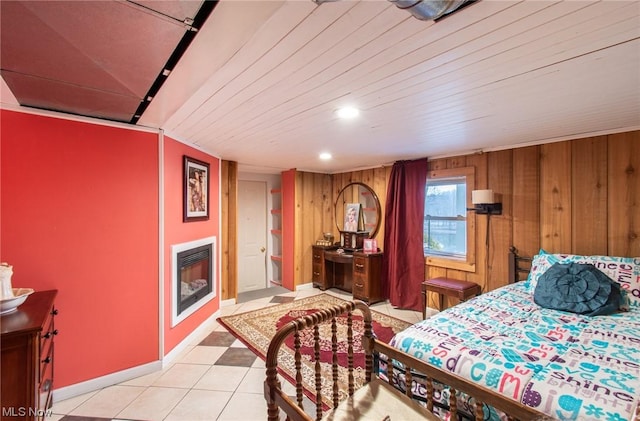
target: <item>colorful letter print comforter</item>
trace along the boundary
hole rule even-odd
[[[560,420],[601,420],[608,421],[631,420],[640,395],[640,309],[603,316],[591,317],[541,308],[534,303],[526,281],[489,292],[416,324],[395,336],[391,344],[405,352],[441,368],[449,370]]]

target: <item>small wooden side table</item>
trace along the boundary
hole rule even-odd
[[[461,301],[464,301],[481,293],[481,289],[479,285],[473,282],[465,281],[442,277],[438,277],[422,282],[423,308],[423,319],[426,319],[426,314],[427,292],[433,292],[439,294],[439,309],[441,312],[444,308],[444,295],[457,298]]]

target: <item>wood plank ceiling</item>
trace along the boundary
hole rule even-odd
[[[218,4],[137,124],[164,129],[165,133],[220,157],[238,162],[243,170],[275,173],[290,168],[321,172],[339,172],[391,163],[396,160],[449,155],[636,129],[640,127],[640,1],[478,1],[437,22],[418,20],[386,0],[344,0],[317,5],[310,0],[270,1],[223,0]],[[347,103],[362,109],[359,118],[348,121],[338,120],[333,111]],[[317,159],[320,152],[331,152],[334,158],[328,162]]]

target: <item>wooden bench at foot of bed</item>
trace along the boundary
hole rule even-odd
[[[287,419],[295,421],[311,421],[315,412],[315,420],[370,420],[387,421],[420,419],[439,420],[431,411],[434,406],[433,385],[432,380],[448,385],[452,391],[448,404],[452,419],[456,419],[456,390],[474,397],[476,401],[475,417],[477,421],[484,420],[483,402],[500,410],[515,420],[543,420],[548,418],[531,408],[464,379],[454,374],[432,366],[378,340],[373,336],[371,311],[363,301],[355,300],[350,302],[322,310],[290,322],[279,329],[271,340],[266,357],[266,379],[264,383],[264,393],[267,404],[268,420],[275,421],[279,419],[281,409],[287,415]],[[320,344],[319,325],[330,322],[332,334],[332,396],[328,397],[335,409],[323,412],[321,403],[315,405],[315,411],[306,412],[303,403],[303,388],[300,362],[302,358],[300,339],[296,333],[308,328],[314,329],[316,359],[320,354]],[[423,406],[414,401],[410,386],[404,394],[381,378],[374,370],[374,357],[381,354],[387,357],[387,374],[389,379],[393,379],[393,359],[405,366],[405,384],[412,384],[412,373],[417,372],[426,375],[427,404]],[[347,338],[337,338],[336,317],[346,314],[348,326],[352,326],[353,310],[360,310],[364,320],[364,334],[361,339],[365,355],[365,384],[355,391],[353,373],[353,359],[354,340],[352,330],[348,328]],[[281,346],[289,336],[293,335],[296,371],[296,397],[290,397],[283,390],[278,377],[278,356]],[[348,384],[349,397],[339,402],[338,393],[338,342],[347,343],[349,368],[348,379],[341,379],[343,383]],[[322,395],[318,393],[322,377],[320,366],[315,366],[316,402],[322,402]]]

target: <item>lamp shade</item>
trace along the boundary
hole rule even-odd
[[[472,204],[476,205],[477,204],[491,204],[495,203],[493,190],[472,190]]]

